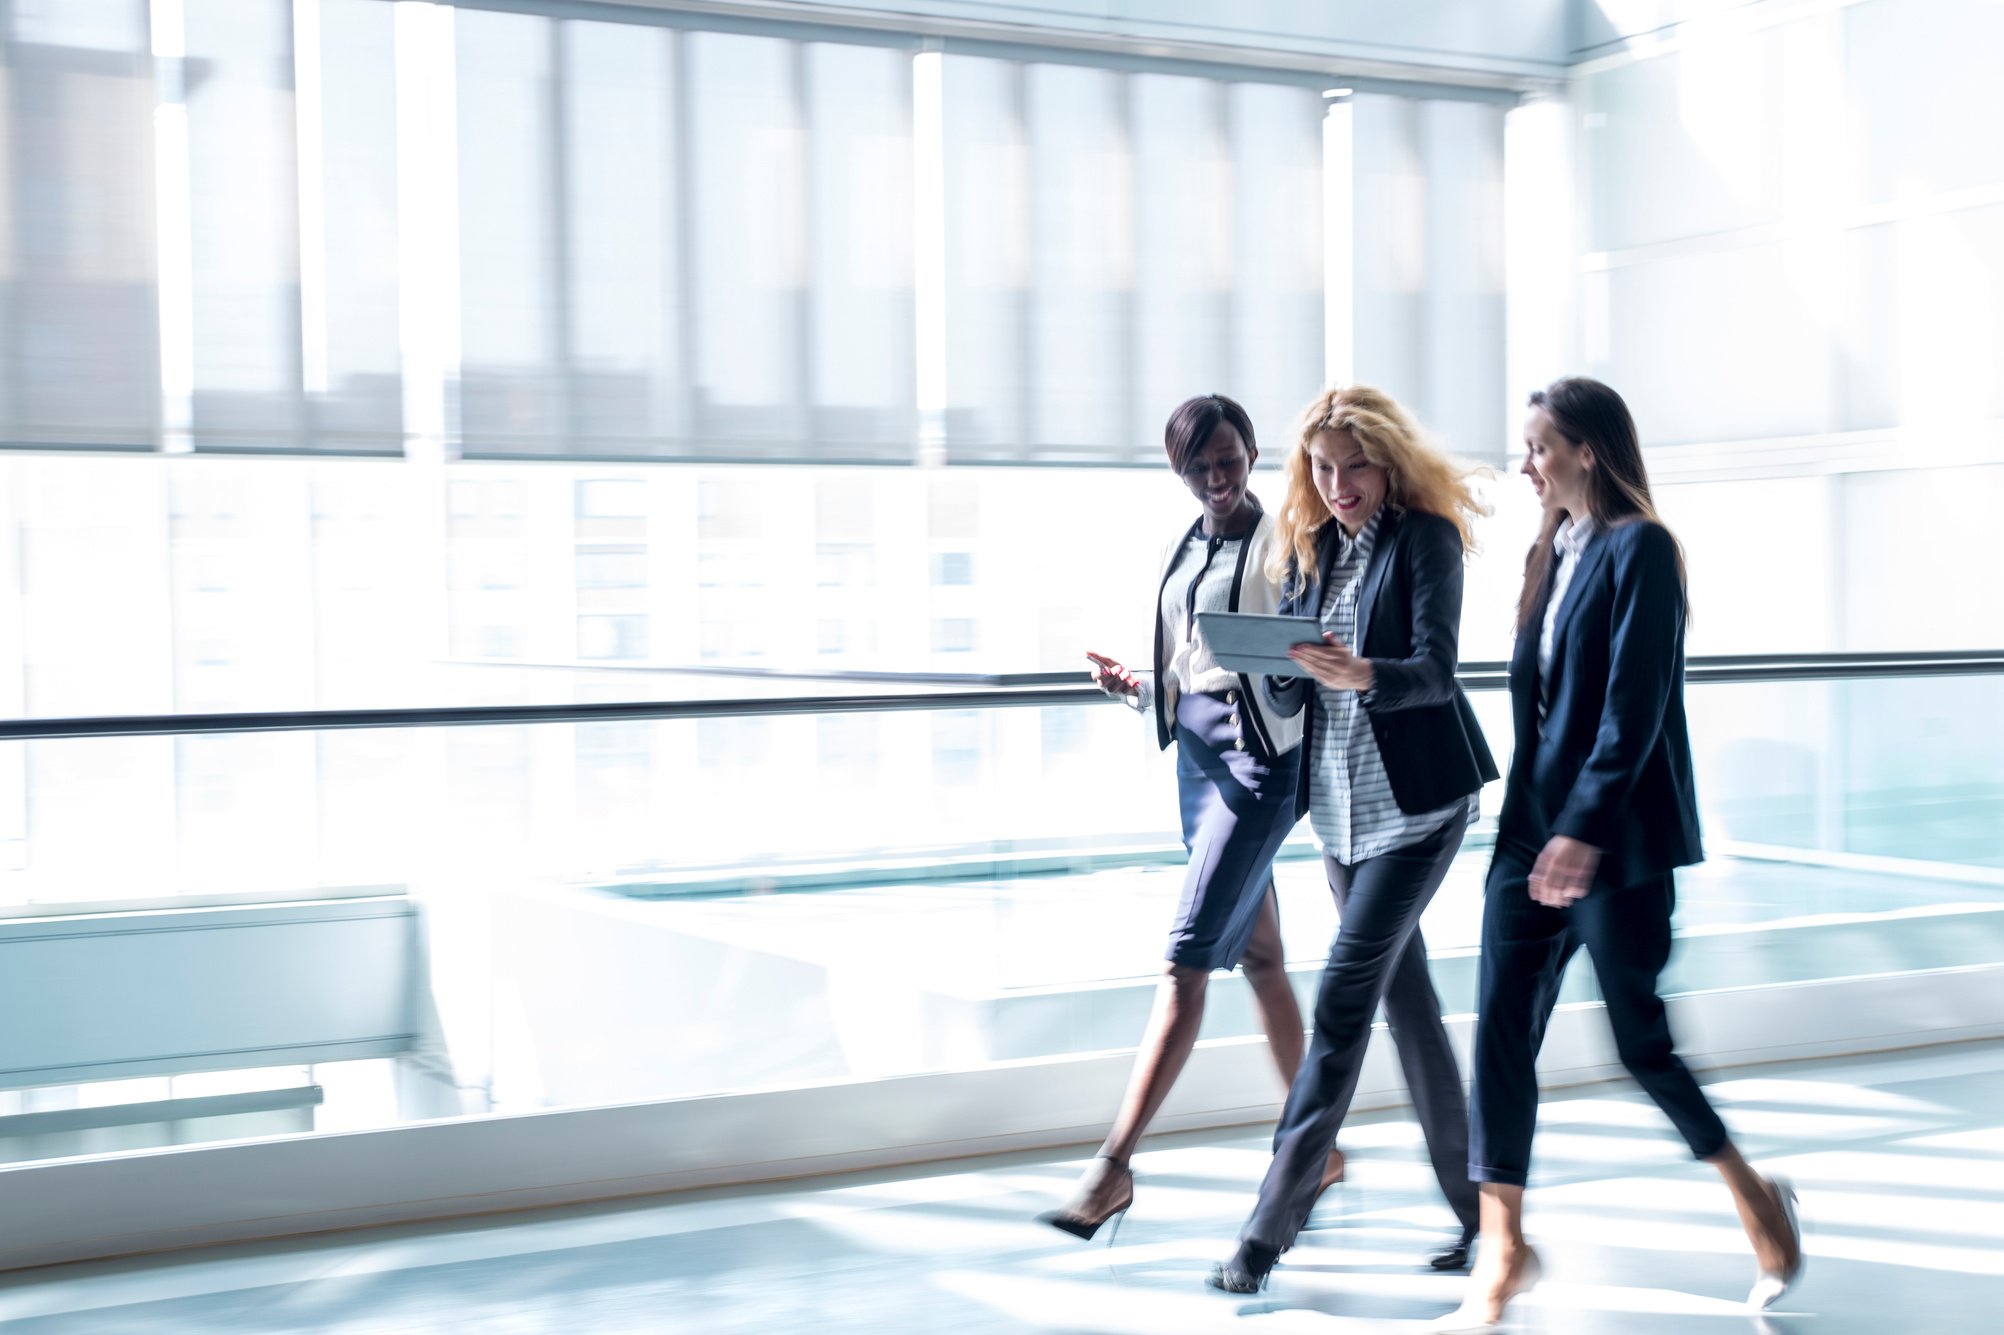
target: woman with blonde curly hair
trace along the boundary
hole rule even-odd
[[[1315,1002],[1313,1039],[1292,1086],[1274,1139],[1274,1157],[1234,1258],[1214,1268],[1210,1284],[1234,1292],[1256,1292],[1308,1218],[1331,1146],[1351,1103],[1377,1008],[1383,1003],[1438,1181],[1461,1225],[1460,1238],[1429,1258],[1434,1269],[1465,1269],[1478,1220],[1477,1194],[1467,1175],[1467,1106],[1417,926],[1477,813],[1477,792],[1499,774],[1456,676],[1464,556],[1472,544],[1471,520],[1484,512],[1464,469],[1429,446],[1411,417],[1381,390],[1352,386],[1326,391],[1308,407],[1287,465],[1288,491],[1269,558],[1269,574],[1282,582],[1281,613],[1319,618],[1324,642],[1296,646],[1291,656],[1307,676],[1264,679],[1273,713],[1306,716],[1295,812],[1309,814],[1341,918]]]

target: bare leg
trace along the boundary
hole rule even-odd
[[[1158,990],[1150,1020],[1143,1037],[1122,1106],[1101,1151],[1102,1157],[1124,1167],[1182,1070],[1194,1046],[1203,1015],[1209,974],[1204,970],[1171,963]]]
[[[1299,1068],[1305,1045],[1305,1025],[1297,1000],[1287,976],[1274,887],[1269,883],[1250,941],[1241,960],[1283,1086],[1291,1086]]]
[[[1480,1235],[1479,1261],[1471,1280],[1470,1291],[1459,1312],[1442,1324],[1448,1329],[1475,1328],[1500,1322],[1510,1300],[1536,1282],[1537,1258],[1525,1239],[1522,1228],[1524,1187],[1486,1182],[1479,1184]]]
[[[1755,1254],[1757,1265],[1763,1273],[1792,1278],[1801,1265],[1800,1245],[1773,1183],[1756,1173],[1730,1140],[1721,1151],[1706,1160],[1718,1169],[1733,1197],[1737,1211]]]
[[[1158,989],[1152,1013],[1141,1042],[1122,1105],[1097,1159],[1088,1167],[1060,1215],[1096,1222],[1122,1208],[1133,1192],[1128,1160],[1186,1063],[1201,1025],[1209,972],[1189,966],[1170,964]]]

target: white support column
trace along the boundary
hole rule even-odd
[[[191,452],[193,355],[192,238],[189,140],[185,76],[186,37],[183,0],[150,0],[150,37],[156,68],[157,100],[154,113],[158,319],[162,393],[160,447],[166,454]]]
[[[1355,177],[1352,92],[1345,87],[1324,92],[1329,101],[1323,124],[1325,384],[1350,384],[1355,375]]]
[[[1504,231],[1507,308],[1505,425],[1514,436],[1518,410],[1528,392],[1582,366],[1575,315],[1582,292],[1575,248],[1571,105],[1554,97],[1529,101],[1507,113],[1504,126]]]
[[[1504,288],[1503,107],[1491,102],[1412,98],[1368,93],[1351,97],[1352,231],[1351,327],[1353,376],[1398,398],[1452,453],[1492,462],[1502,456],[1508,437],[1498,433],[1499,407],[1506,401]]]
[[[419,570],[413,574],[430,605],[420,620],[429,630],[429,655],[449,656],[451,615],[446,527],[449,510],[445,464],[457,458],[457,405],[459,370],[458,211],[454,14],[450,6],[415,0],[398,0],[395,13],[396,113],[401,360],[405,456],[411,470],[410,503],[415,510]]]
[[[396,51],[398,196],[405,442],[407,457],[416,462],[442,462],[456,453],[456,401],[460,348],[458,321],[458,223],[454,17],[452,7],[423,0],[399,0],[396,7]]]
[[[941,51],[929,48],[914,56],[913,134],[914,266],[917,440],[916,461],[923,466],[937,466],[945,462],[946,358],[947,317],[946,300],[943,60]]]
[[[1354,186],[1351,311],[1353,334],[1352,379],[1378,387],[1417,409],[1417,395],[1422,385],[1418,296],[1426,278],[1428,251],[1424,205],[1426,182],[1415,152],[1411,100],[1383,94],[1361,93],[1351,98],[1352,168]]]
[[[1415,126],[1425,183],[1426,278],[1420,294],[1419,415],[1445,446],[1458,455],[1479,459],[1499,459],[1508,436],[1498,432],[1499,414],[1505,401],[1504,226],[1504,108],[1490,103],[1433,99],[1417,104]]]
[[[325,192],[320,0],[293,0],[294,101],[299,232],[299,288],[301,347],[301,387],[306,400],[305,424],[309,442],[314,439],[315,404],[326,395],[328,385]]]

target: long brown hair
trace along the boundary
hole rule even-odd
[[[1348,430],[1368,460],[1387,471],[1386,505],[1434,514],[1455,524],[1467,555],[1476,549],[1472,520],[1491,511],[1477,497],[1469,480],[1485,470],[1460,464],[1429,445],[1418,425],[1390,395],[1370,386],[1356,385],[1326,389],[1302,414],[1296,443],[1286,461],[1287,495],[1277,518],[1277,538],[1267,557],[1268,576],[1277,582],[1285,579],[1290,558],[1306,582],[1320,575],[1315,549],[1319,533],[1334,518],[1315,486],[1308,444],[1324,430]]]
[[[1643,519],[1668,529],[1655,509],[1634,419],[1621,396],[1608,385],[1588,377],[1564,377],[1528,396],[1528,407],[1543,408],[1560,434],[1573,446],[1591,449],[1594,465],[1588,472],[1588,510],[1596,525],[1604,529]],[[1555,536],[1566,515],[1556,508],[1546,516],[1527,556],[1517,618],[1519,631],[1528,626],[1537,610],[1535,605],[1551,566]],[[1683,550],[1673,532],[1680,586],[1687,582]]]

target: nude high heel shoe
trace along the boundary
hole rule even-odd
[[[1427,1328],[1429,1335],[1493,1335],[1503,1329],[1503,1318],[1511,1301],[1534,1288],[1542,1277],[1542,1266],[1536,1252],[1527,1248],[1525,1258],[1519,1269],[1515,1284],[1503,1297],[1494,1319],[1490,1318],[1486,1301],[1472,1294],[1457,1311],[1438,1320]]]
[[[1793,1264],[1780,1271],[1760,1270],[1747,1299],[1748,1309],[1758,1312],[1771,1308],[1799,1279],[1805,1266],[1801,1242],[1801,1232],[1796,1191],[1788,1179],[1777,1177],[1768,1182],[1780,1206],[1790,1237]]]

